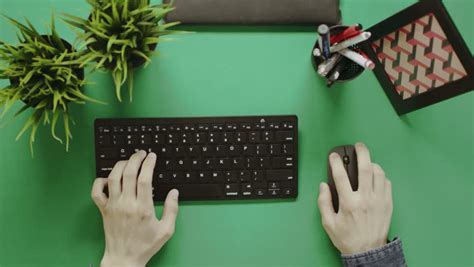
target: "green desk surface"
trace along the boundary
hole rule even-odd
[[[299,118],[300,153],[299,158],[299,196],[296,201],[271,203],[186,203],[181,206],[175,236],[152,260],[148,266],[220,266],[339,266],[338,254],[323,231],[316,202],[319,182],[326,180],[326,154],[332,147],[361,140],[368,143],[375,162],[382,164],[393,183],[394,211],[390,235],[402,237],[408,263],[412,266],[473,266],[473,224],[474,93],[469,93],[402,117],[397,116],[373,74],[368,72],[350,83],[337,85],[329,91],[311,68],[310,55],[316,36],[312,28],[210,28],[196,29],[198,33],[174,37],[175,41],[164,43],[159,47],[161,54],[149,67],[137,72],[133,103],[118,104],[115,99],[109,74],[96,72],[88,77],[96,84],[84,88],[91,96],[108,101],[109,105],[72,106],[72,111],[76,124],[73,128],[74,139],[68,153],[51,139],[47,128],[39,131],[35,147],[36,157],[31,159],[26,138],[13,141],[26,116],[16,120],[6,119],[1,122],[0,141],[0,266],[97,266],[104,248],[104,239],[100,214],[89,197],[95,170],[93,130],[94,119],[101,117],[155,117],[275,114],[296,114]],[[62,11],[87,16],[89,8],[84,1],[52,0],[0,0],[0,12],[16,18],[27,17],[42,29],[46,28],[53,10],[58,16]],[[344,22],[350,24],[359,22],[368,27],[416,1],[378,0],[341,0]],[[471,50],[474,46],[473,18],[474,4],[473,0],[446,0],[445,3]],[[13,41],[16,35],[3,18],[0,23],[1,40]],[[61,22],[59,31],[71,40],[75,35]],[[156,210],[160,215],[162,207],[157,205]]]

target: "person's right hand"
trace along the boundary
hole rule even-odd
[[[369,152],[366,146],[362,142],[355,145],[357,155],[359,187],[357,191],[353,191],[349,181],[348,176],[340,156],[336,153],[332,153],[329,158],[333,176],[339,198],[339,212],[335,213],[332,202],[331,194],[328,184],[324,183],[320,183],[320,191],[318,202],[323,226],[336,248],[344,255],[350,255],[369,251],[383,246],[387,243],[387,239],[392,213],[392,193],[391,182],[385,177],[385,173],[380,166],[371,162]]]
[[[92,191],[92,197],[103,217],[106,246],[104,255],[101,263],[101,267],[144,267],[151,257],[158,252],[165,243],[172,237],[175,227],[175,222],[178,211],[178,192],[175,188],[169,192],[164,205],[163,215],[161,220],[156,219],[152,193],[152,180],[157,154],[151,153],[147,155],[145,151],[139,151],[131,156],[128,161],[118,161],[107,178],[97,178],[94,183]],[[108,187],[109,196],[104,195],[104,186]]]

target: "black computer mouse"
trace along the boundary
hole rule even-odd
[[[358,176],[357,157],[354,145],[345,145],[343,146],[339,146],[334,148],[330,151],[328,155],[334,152],[340,155],[349,178],[350,183],[354,192],[358,189]],[[339,202],[336,188],[332,174],[332,172],[329,161],[329,156],[328,158],[328,167],[327,165],[328,173],[328,184],[330,188],[334,210],[338,213]]]

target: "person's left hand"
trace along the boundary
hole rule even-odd
[[[128,161],[120,161],[116,163],[108,178],[97,178],[94,183],[91,194],[94,201],[102,214],[104,227],[106,246],[104,255],[101,263],[102,267],[114,266],[139,267],[144,267],[151,257],[158,252],[161,248],[173,235],[175,228],[175,222],[178,211],[178,192],[175,188],[169,192],[164,205],[162,220],[156,219],[152,193],[152,178],[157,156],[153,152],[147,155],[145,151],[140,151],[132,155]],[[109,197],[104,192],[104,186],[108,187]]]

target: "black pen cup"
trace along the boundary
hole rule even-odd
[[[323,77],[327,79],[328,81],[328,86],[330,86],[335,82],[343,82],[348,81],[354,79],[362,73],[365,69],[361,66],[354,62],[343,58],[338,64],[342,62],[346,63],[344,68],[341,72],[337,80],[333,81],[329,81],[329,73],[326,77],[321,75]],[[318,69],[320,64],[326,61],[322,54],[322,50],[319,45],[319,37],[316,41],[311,53],[311,57],[313,66],[315,70],[319,76]],[[349,27],[349,26],[340,25],[330,26],[330,36],[336,35],[340,33]],[[359,46],[357,44],[348,48],[354,50],[359,50]],[[321,53],[315,56],[314,51],[317,47]],[[333,53],[331,56],[335,54]]]

